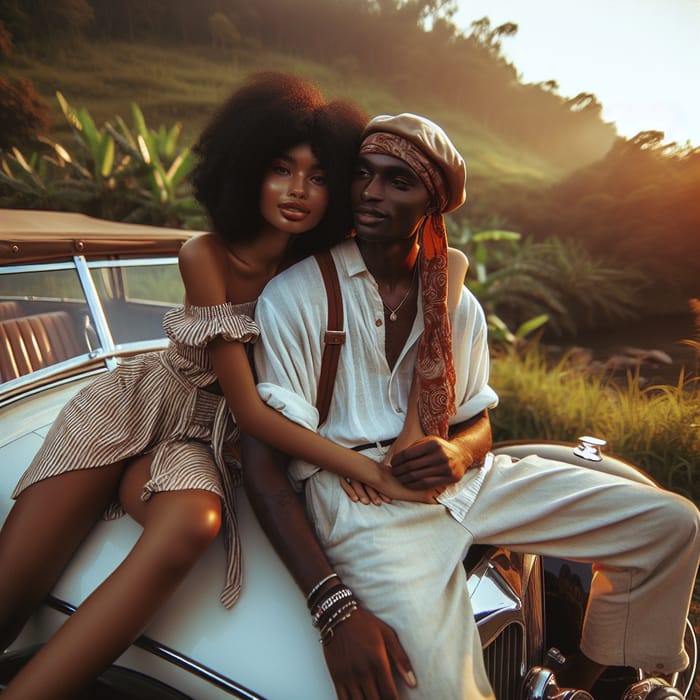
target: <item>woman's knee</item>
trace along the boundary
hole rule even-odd
[[[216,537],[220,530],[222,521],[222,508],[220,498],[215,494],[203,491],[193,490],[155,494],[148,505],[154,507],[146,522],[144,532],[156,540],[158,547],[160,560],[169,560],[174,566],[189,565],[199,558]]]

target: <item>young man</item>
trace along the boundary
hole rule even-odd
[[[246,443],[243,465],[248,494],[267,532],[311,603],[339,698],[492,698],[461,564],[463,552],[475,542],[593,562],[595,575],[579,654],[563,671],[560,683],[589,689],[605,665],[632,665],[668,674],[687,664],[682,642],[684,624],[698,562],[698,511],[692,503],[672,493],[591,470],[533,457],[517,461],[490,455],[491,436],[487,411],[498,399],[488,384],[489,360],[484,315],[476,299],[465,289],[449,319],[446,304],[446,242],[443,215],[464,202],[466,169],[461,157],[440,127],[420,116],[375,117],[366,129],[352,191],[357,236],[332,250],[344,303],[346,342],[341,351],[330,411],[321,427],[315,407],[327,314],[325,290],[316,260],[307,259],[277,277],[265,290],[256,307],[262,341],[255,350],[261,397],[288,417],[348,447],[360,449],[382,461],[390,443],[401,431],[409,408],[412,382],[418,382],[418,413],[425,437],[391,457],[393,474],[410,488],[444,488],[438,504],[398,502],[372,507],[348,498],[336,476],[299,461],[289,464],[289,477],[305,494],[307,511],[316,533],[315,539],[276,456],[260,444]],[[404,682],[393,679],[392,665]]]

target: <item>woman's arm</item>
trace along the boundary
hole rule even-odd
[[[392,499],[434,502],[430,493],[406,488],[375,462],[359,453],[339,445],[293,422],[265,404],[259,396],[244,344],[237,342],[228,342],[220,338],[211,342],[208,347],[213,367],[224,396],[240,430],[269,444],[286,454],[292,455],[324,469],[366,483]],[[205,236],[200,240],[195,239],[184,246],[180,255],[180,268],[186,290],[188,303],[197,306],[212,306],[231,301],[238,303],[249,299],[232,299],[228,291],[236,281],[230,279],[231,272],[222,258],[222,252],[215,240]],[[241,280],[241,287],[251,289],[250,280]]]

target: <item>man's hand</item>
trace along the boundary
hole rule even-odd
[[[461,479],[468,469],[479,467],[492,445],[491,430],[488,412],[485,410],[475,416],[451,427],[449,441],[435,436],[428,436],[418,440],[406,448],[394,454],[391,460],[391,474],[409,489],[443,489]]]
[[[351,617],[335,627],[333,637],[328,644],[323,647],[327,665],[334,683],[338,700],[398,700],[399,696],[392,672],[393,667],[409,687],[416,687],[416,681],[409,659],[393,629],[364,609],[358,608]]]
[[[474,461],[471,451],[460,445],[435,436],[428,436],[414,443],[410,446],[393,455],[391,462],[391,473],[405,486],[412,489],[428,489],[438,487],[445,487],[459,481]]]

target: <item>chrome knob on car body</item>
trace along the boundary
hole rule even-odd
[[[607,441],[603,439],[590,436],[582,436],[578,438],[579,443],[573,451],[576,456],[588,461],[598,462],[602,461],[602,449],[607,445]]]

